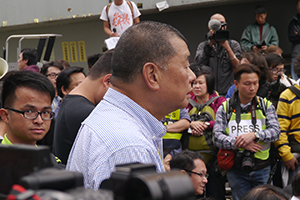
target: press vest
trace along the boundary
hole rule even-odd
[[[243,134],[251,132],[256,132],[261,131],[266,129],[266,117],[262,111],[259,107],[259,105],[257,105],[255,111],[256,109],[256,124],[254,125],[253,126],[251,112],[245,113],[241,113],[241,120],[239,124],[237,124],[236,119],[236,113],[232,112],[231,116],[228,122],[228,125],[225,131],[225,133],[229,135],[231,137],[236,137]],[[262,160],[267,160],[269,157],[270,143],[266,143],[262,142],[258,142],[262,145],[262,149],[261,151],[257,151],[254,155],[255,158]],[[263,100],[261,99],[267,107],[266,106],[266,110],[271,104],[268,100],[264,99]],[[223,102],[223,105],[225,113],[227,113],[227,101]],[[241,150],[245,150],[243,149],[238,149]],[[256,98],[260,98],[262,97],[258,97]],[[262,102],[260,101],[258,100],[258,102]]]
[[[5,133],[4,138],[3,140],[0,140],[0,144],[9,145],[13,145],[13,143],[11,143],[11,142],[7,137]],[[60,164],[62,163],[60,159],[52,154],[55,158],[55,161]],[[38,146],[36,145],[35,145],[36,147]]]
[[[172,112],[166,116],[164,117],[168,120],[165,122],[164,121],[164,125],[172,124],[173,123],[180,120],[180,109],[179,109],[177,110],[176,110]],[[163,139],[171,139],[180,140],[182,136],[182,133],[173,133],[173,132],[171,133],[167,132],[163,137]]]

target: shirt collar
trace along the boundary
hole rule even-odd
[[[11,143],[11,142],[7,137],[7,133],[6,135],[5,133],[4,138],[1,143],[2,144],[9,145],[13,145],[13,143]],[[35,146],[37,147],[36,143]]]
[[[111,88],[109,88],[102,100],[106,100],[111,103],[115,106],[122,110],[123,110],[133,117],[136,121],[139,121],[139,124],[145,128],[142,129],[145,129],[152,133],[153,133],[152,138],[153,139],[160,138],[164,135],[165,135],[166,130],[163,124],[159,121],[152,115],[138,104],[131,99],[125,95]]]
[[[12,145],[13,145],[9,140],[7,137],[7,133],[6,135],[5,133],[4,138],[1,143],[1,144]]]

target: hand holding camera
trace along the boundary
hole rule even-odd
[[[210,30],[209,32],[211,36],[209,38],[210,40],[221,41],[225,41],[229,39],[229,32],[230,31],[226,30],[227,23],[222,23],[218,20],[214,19],[212,19],[208,22],[208,26]]]

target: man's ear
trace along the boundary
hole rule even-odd
[[[234,80],[234,84],[237,89],[238,89],[238,81],[236,80]]]
[[[184,170],[180,170],[180,172],[181,172],[185,174],[186,174],[188,173]]]
[[[6,123],[8,123],[9,122],[8,111],[7,109],[1,108],[0,111],[0,116],[2,120]]]
[[[29,60],[27,59],[25,60],[24,60],[26,64],[27,64]]]
[[[151,63],[149,62],[144,65],[142,73],[145,81],[146,81],[147,86],[152,90],[157,90],[159,89],[158,74],[160,70],[158,66],[153,63]]]
[[[66,89],[65,89],[63,85],[61,88],[61,90],[64,96],[66,96],[68,93]]]
[[[110,79],[110,78],[112,74],[108,74],[106,75],[105,75],[102,81],[103,84],[106,90],[111,86]]]

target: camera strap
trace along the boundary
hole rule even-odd
[[[252,123],[255,128],[255,126],[257,121],[256,118],[256,101],[255,100],[256,96],[255,96],[252,101],[252,104],[250,108]]]
[[[299,89],[298,89],[293,85],[294,86],[290,86],[289,88],[299,99],[300,97],[300,93]]]
[[[262,44],[270,30],[271,26],[270,24],[269,27],[268,27],[260,41],[261,46]]]
[[[254,127],[255,127],[257,121],[256,114],[256,100],[255,102],[256,97],[256,95],[252,100],[251,106],[250,109],[251,117],[251,121]],[[235,111],[236,109],[236,122],[238,126],[241,120],[241,109],[239,97],[237,95],[237,103]],[[238,133],[238,130],[237,131]]]

